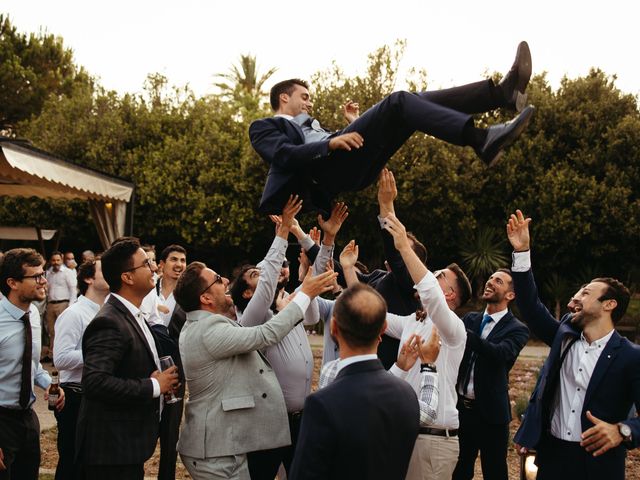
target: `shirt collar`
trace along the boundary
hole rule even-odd
[[[612,329],[609,333],[599,339],[593,341],[593,342],[589,343],[585,336],[583,332],[580,333],[580,340],[586,343],[588,346],[593,347],[604,347],[611,337],[615,329]]]
[[[93,310],[97,312],[100,308],[100,305],[89,299],[85,296],[84,295],[80,295],[77,299],[77,303],[82,303],[89,307],[92,311]]]
[[[346,358],[339,361],[337,369],[336,374],[340,372],[344,368],[352,364],[363,361],[374,360],[378,358],[376,354],[364,354],[362,355],[357,355]]]
[[[294,117],[290,115],[284,114],[278,114],[274,115],[274,119],[276,117],[281,117],[286,119],[292,121]]]
[[[141,310],[129,301],[123,297],[115,293],[111,292],[112,293],[110,294],[123,303],[123,304],[130,312],[134,317],[134,318],[138,318],[139,314],[142,313]]]
[[[508,313],[508,308],[498,312],[496,312],[492,314],[488,314],[488,312],[486,308],[485,307],[484,315],[489,315],[496,324]]]
[[[16,306],[8,300],[5,296],[0,302],[0,304],[13,318],[17,320],[22,318],[26,312]]]

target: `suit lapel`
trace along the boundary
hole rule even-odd
[[[275,117],[280,119],[285,130],[285,131],[289,131],[293,130],[298,137],[298,141],[301,143],[304,143],[304,135],[302,129],[295,121],[282,117]]]
[[[607,343],[596,364],[588,386],[584,401],[584,405],[587,405],[594,391],[600,383],[609,367],[615,359],[619,351],[622,340],[621,336],[615,331]]]
[[[487,337],[487,341],[493,338],[494,337],[506,327],[511,321],[513,317],[513,315],[509,312],[503,316],[497,324],[491,331]]]
[[[125,305],[113,296],[109,296],[108,302],[123,314],[126,320],[134,329],[145,348],[149,356],[151,361],[154,365],[156,364],[153,353],[149,344],[146,337],[137,321]]]

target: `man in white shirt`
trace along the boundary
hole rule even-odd
[[[412,278],[427,316],[421,320],[415,316],[401,317],[389,314],[387,318],[388,326],[386,334],[401,339],[401,345],[413,334],[417,334],[424,338],[428,338],[434,324],[440,334],[442,345],[436,364],[438,373],[439,399],[436,423],[431,427],[422,427],[415,446],[407,475],[407,479],[450,479],[458,459],[459,450],[458,435],[459,421],[457,407],[457,395],[455,389],[458,371],[464,353],[467,334],[464,323],[453,311],[469,301],[471,294],[471,287],[465,273],[455,264],[451,264],[445,269],[431,273],[412,249],[404,227],[392,213],[386,217],[386,228],[394,238],[394,243],[401,255]],[[420,368],[415,364],[405,377],[418,394],[420,387]]]
[[[66,408],[55,414],[58,426],[58,438],[57,442],[59,458],[56,470],[56,478],[71,479],[77,479],[79,470],[74,460],[75,454],[75,439],[77,419],[82,398],[82,372],[84,364],[82,352],[82,338],[85,330],[98,312],[109,292],[109,286],[102,275],[101,260],[95,260],[84,263],[78,267],[78,287],[80,294],[76,302],[64,311],[59,317],[55,325],[56,335],[56,344],[53,352],[54,362],[59,372],[61,386],[66,390]]]
[[[48,287],[47,304],[45,316],[47,331],[49,338],[49,354],[53,354],[55,331],[55,323],[60,314],[71,304],[76,301],[77,293],[76,289],[77,283],[76,277],[73,271],[68,269],[63,263],[63,257],[62,253],[58,251],[54,251],[51,255],[49,260],[50,266],[46,272],[46,276]],[[47,353],[43,352],[44,357],[48,357]]]

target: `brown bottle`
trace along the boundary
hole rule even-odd
[[[49,392],[48,403],[48,410],[54,411],[59,398],[60,393],[59,380],[58,372],[53,370],[51,374],[52,378],[52,382],[50,386]]]

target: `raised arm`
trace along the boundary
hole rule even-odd
[[[511,215],[507,224],[507,236],[514,249],[512,271],[512,275],[517,304],[522,318],[528,325],[535,335],[549,345],[551,345],[560,324],[541,301],[531,268],[529,225],[532,219],[524,217],[522,211],[518,210]]]
[[[340,255],[340,262],[347,285],[349,287],[359,283],[359,280],[356,271],[355,266],[357,262],[359,249],[357,243],[356,245],[355,240],[351,240],[344,248]]]
[[[421,261],[410,246],[405,227],[392,213],[386,217],[387,223],[385,227],[393,237],[396,248],[400,253],[415,284],[423,306],[438,329],[443,341],[453,347],[466,340],[466,331],[463,323],[459,317],[452,311],[447,303],[445,296],[436,278]]]

